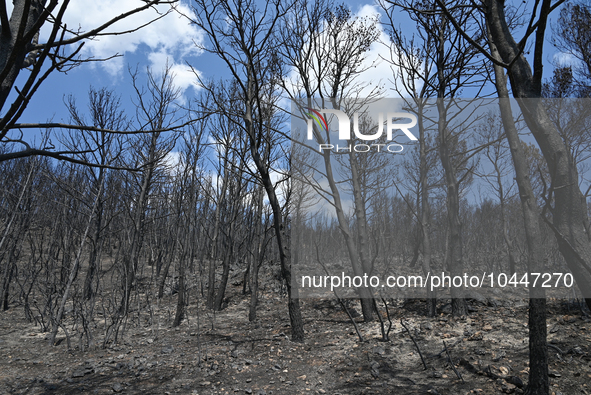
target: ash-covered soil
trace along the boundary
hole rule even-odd
[[[471,315],[453,320],[444,301],[439,303],[441,313],[435,318],[428,318],[424,301],[391,301],[389,307],[392,323],[388,341],[383,341],[379,322],[358,324],[366,342],[360,342],[348,317],[335,300],[302,300],[302,311],[305,319],[306,341],[300,345],[289,340],[290,331],[285,299],[269,293],[261,295],[257,323],[248,322],[248,296],[241,295],[238,287],[230,286],[228,306],[221,312],[214,313],[193,302],[188,309],[188,317],[179,328],[171,328],[176,298],[168,295],[155,310],[159,323],[145,327],[131,319],[118,343],[104,348],[98,346],[83,353],[75,348],[77,339],[70,339],[73,349],[69,351],[63,338],[56,347],[48,345],[48,334],[23,319],[22,310],[16,306],[0,314],[0,394],[256,394],[406,394],[480,394],[523,393],[522,388],[528,379],[527,302],[505,302],[497,306],[471,300]],[[550,300],[548,330],[551,392],[557,395],[591,394],[591,320],[579,310],[560,301]],[[426,370],[410,335],[399,322],[402,318],[425,358]],[[386,330],[389,321],[384,315]]]

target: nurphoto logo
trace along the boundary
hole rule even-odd
[[[345,112],[335,109],[320,109],[306,108],[309,110],[307,124],[307,140],[314,140],[314,126],[315,122],[319,131],[330,132],[328,123],[322,114],[331,114],[337,117],[338,123],[338,139],[345,141],[345,146],[341,145],[321,142],[318,148],[319,152],[324,152],[324,150],[329,150],[337,152],[367,152],[371,151],[397,153],[403,152],[404,147],[400,144],[391,142],[393,138],[393,132],[397,130],[401,131],[412,141],[418,141],[416,137],[409,129],[417,125],[417,118],[414,114],[406,112],[379,112],[376,132],[372,134],[364,134],[360,131],[359,124],[359,115],[356,111],[353,116],[353,131],[357,139],[370,142],[380,139],[384,134],[385,128],[386,139],[386,143],[359,143],[351,144],[347,142],[351,140],[350,119]],[[409,119],[411,122],[399,122],[400,119]]]

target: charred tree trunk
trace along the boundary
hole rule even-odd
[[[360,175],[354,150],[349,150],[349,163],[351,171],[351,176],[353,191],[355,213],[355,217],[357,221],[357,251],[359,258],[359,263],[364,275],[371,275],[372,270],[371,266],[369,248],[369,237],[367,227],[367,222],[366,203],[362,191],[360,180]],[[374,313],[376,306],[373,300],[373,296],[371,290],[367,288],[360,289],[362,293],[361,304],[363,316],[365,322],[370,322],[374,320]]]
[[[333,204],[335,209],[340,231],[343,236],[349,257],[351,261],[351,265],[355,276],[363,277],[364,271],[360,261],[360,257],[356,243],[349,227],[348,222],[345,216],[337,184],[336,184],[331,163],[330,150],[326,150],[323,154],[323,158],[326,171],[326,176],[333,198]],[[368,288],[361,287],[357,289],[360,298],[362,312],[365,322],[369,322],[373,321],[374,306],[371,293]]]
[[[251,154],[264,187],[272,210],[273,218],[273,222],[280,260],[282,278],[285,282],[288,296],[288,307],[292,332],[292,341],[301,342],[304,340],[304,330],[299,301],[298,292],[298,288],[292,286],[290,252],[290,248],[283,218],[283,214],[281,208],[268,168],[268,164],[263,161],[259,151],[259,145],[263,136],[255,138],[253,119],[253,109],[247,101],[246,109],[245,124],[249,137]],[[249,84],[253,84],[250,77]]]
[[[418,125],[419,129],[419,149],[420,161],[419,165],[420,199],[420,230],[422,250],[422,269],[425,276],[431,271],[431,264],[432,256],[430,232],[431,232],[431,222],[429,196],[428,169],[427,162],[427,152],[425,130],[423,122],[423,105],[422,101],[419,105]],[[427,298],[428,316],[433,317],[437,314],[436,307],[436,292],[429,287],[427,289]]]
[[[177,304],[175,316],[173,323],[173,327],[178,327],[185,316],[186,296],[185,278],[186,254],[182,255],[179,260],[178,282],[178,291]]]
[[[83,296],[86,300],[90,300],[92,298],[93,292],[92,286],[95,275],[101,248],[100,249],[103,213],[104,209],[102,196],[99,196],[99,200],[97,204],[95,226],[94,232],[92,238],[92,249],[90,252],[88,270],[84,281]],[[99,171],[99,176],[97,182],[98,190],[102,191],[103,187],[105,169],[101,168]]]
[[[235,222],[233,221],[230,225],[229,235],[228,242],[222,263],[223,270],[222,275],[215,299],[213,309],[217,311],[221,311],[227,285],[229,277],[230,270],[230,266],[234,256],[234,248],[235,242],[234,237]]]
[[[16,247],[17,241],[21,238],[24,233],[26,224],[18,224],[15,233],[16,240],[11,240],[10,233],[13,229],[15,222],[22,222],[17,219],[18,214],[22,214],[21,209],[21,205],[31,187],[34,171],[38,162],[37,160],[31,161],[29,170],[18,199],[9,221],[6,225],[0,243],[0,251],[6,246],[10,252],[5,255],[7,255],[2,272],[2,277],[0,280],[0,299],[3,311],[7,311],[9,306],[10,284],[12,278],[14,267],[14,262],[12,259],[13,252]],[[0,255],[0,264],[2,258]]]
[[[487,11],[486,16],[492,41],[496,47],[503,62],[510,65],[508,73],[513,95],[517,99],[527,125],[537,142],[548,165],[552,182],[552,190],[554,201],[551,226],[558,242],[559,248],[575,278],[588,306],[591,308],[591,296],[589,291],[591,287],[591,246],[585,225],[587,206],[578,184],[579,180],[577,168],[572,156],[562,138],[549,118],[541,98],[543,50],[545,30],[548,16],[550,12],[551,2],[547,0],[541,1],[540,20],[537,24],[533,71],[510,32],[504,12],[504,1],[486,0]]]
[[[264,253],[263,248],[264,244],[263,211],[263,189],[258,186],[254,199],[255,199],[255,213],[253,219],[254,224],[253,235],[253,243],[252,241],[253,250],[251,254],[250,267],[250,289],[251,293],[249,309],[249,321],[252,322],[256,320],[258,297],[258,278],[259,268],[264,257]]]
[[[123,286],[123,296],[119,308],[119,316],[122,317],[128,313],[131,291],[135,278],[139,257],[143,243],[147,204],[153,177],[155,166],[157,141],[161,132],[153,132],[148,150],[147,161],[147,166],[143,172],[140,193],[136,202],[134,218],[134,228],[132,231],[132,242],[129,252],[124,260],[122,288]]]
[[[543,267],[543,244],[539,218],[539,211],[534,193],[529,178],[529,171],[518,133],[514,123],[504,70],[500,66],[494,65],[495,81],[498,94],[502,120],[513,161],[524,219],[527,246],[528,250],[528,272],[541,272]],[[529,382],[525,394],[534,395],[540,395],[549,394],[547,341],[546,306],[545,290],[539,286],[529,288],[530,299],[529,306],[529,341],[530,361]],[[495,45],[491,42],[491,51],[495,57],[500,58]]]
[[[445,32],[447,21],[442,15],[443,20],[438,30],[436,63],[438,84],[437,90],[438,129],[440,158],[444,171],[447,196],[447,211],[449,231],[449,269],[452,277],[463,275],[463,251],[460,214],[459,184],[451,157],[450,136],[452,132],[448,130],[447,109],[444,99],[448,81],[443,74],[446,64],[445,55]],[[468,314],[466,301],[463,297],[461,289],[451,286],[450,291],[452,303],[452,315],[457,316],[463,316]]]
[[[215,211],[215,219],[208,265],[208,287],[206,304],[207,308],[211,309],[214,307],[215,295],[216,261],[217,263],[217,247],[220,230],[222,213],[222,209],[226,203],[226,193],[228,186],[230,172],[228,160],[229,149],[226,149],[223,160],[223,173],[222,184]]]
[[[241,210],[241,203],[243,196],[243,190],[247,181],[244,181],[244,162],[240,160],[240,165],[236,172],[232,171],[232,180],[228,189],[230,194],[229,203],[229,212],[228,217],[229,227],[227,237],[227,244],[226,249],[222,263],[223,270],[222,275],[215,299],[213,309],[217,311],[221,311],[230,272],[230,267],[234,259],[234,248],[236,244],[236,229],[237,223]]]
[[[456,176],[450,153],[448,130],[447,131],[446,108],[442,98],[438,98],[437,105],[439,114],[438,127],[440,159],[444,169],[447,195],[447,212],[449,232],[448,238],[449,242],[448,251],[449,260],[448,263],[451,277],[461,276],[463,268],[463,257],[461,231],[461,223],[459,211],[460,206],[459,195],[459,183]],[[452,301],[452,315],[459,316],[467,315],[467,306],[460,289],[451,286],[450,290]]]

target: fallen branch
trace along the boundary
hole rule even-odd
[[[463,378],[457,369],[455,368],[454,363],[448,349],[446,344],[444,340],[443,342],[445,349],[445,351],[447,355],[451,366],[456,375],[462,382],[462,383],[466,383],[465,382]]]
[[[428,368],[426,364],[425,360],[422,354],[418,344],[413,337],[410,331],[406,325],[404,323],[402,319],[401,320],[401,325],[405,328],[414,344],[417,349],[418,352],[424,367],[424,370],[427,370]]]
[[[360,342],[364,342],[364,340],[356,322],[350,313],[348,308],[345,305],[342,300],[338,295],[335,289],[332,290],[336,298],[339,303],[348,316],[354,327],[360,341]],[[320,258],[318,247],[318,244],[316,244],[316,248],[317,260],[318,262],[322,267],[327,275],[329,275],[329,273],[325,266],[322,262]]]
[[[502,379],[506,382],[514,385],[519,388],[523,388],[524,386],[523,382],[518,376],[513,376],[503,377],[492,372],[490,365],[483,369],[481,369],[465,359],[463,357],[460,361],[460,365],[470,372],[480,375],[485,375],[490,378],[497,380],[498,379]]]
[[[388,335],[387,334],[385,330],[385,327],[383,319],[378,309],[376,298],[372,299],[374,309],[378,317],[380,323],[380,327],[383,341],[389,341]]]
[[[561,356],[567,353],[563,351],[558,347],[556,346],[551,344],[547,344],[547,347],[550,348],[551,348],[557,351]]]
[[[387,304],[384,298],[382,297],[381,299],[383,303],[385,308],[388,321],[389,322],[388,329],[385,334],[385,338],[388,339],[389,339],[389,334],[393,325],[389,312],[389,310],[387,306]]]
[[[435,358],[439,358],[443,355],[442,354],[446,352],[446,351],[445,347],[444,349],[439,352],[439,353],[431,355],[426,358],[430,359]],[[449,348],[452,348],[463,341],[464,338],[462,337],[460,338],[449,346]]]

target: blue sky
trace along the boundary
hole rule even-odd
[[[139,31],[121,36],[103,37],[99,40],[85,43],[83,56],[101,58],[118,54],[123,55],[112,60],[81,65],[65,74],[56,72],[49,76],[32,99],[20,120],[24,123],[43,122],[47,121],[69,123],[69,115],[63,100],[69,95],[73,95],[81,111],[86,112],[89,87],[113,89],[119,97],[130,119],[134,114],[134,94],[128,69],[138,67],[139,72],[145,74],[146,67],[150,67],[157,73],[163,70],[168,61],[176,75],[176,82],[183,91],[183,101],[189,100],[198,93],[197,78],[186,63],[190,63],[204,80],[230,77],[225,64],[213,54],[204,52],[195,45],[206,42],[201,32],[185,18],[172,13]],[[140,4],[139,0],[104,0],[97,2],[86,0],[76,0],[67,11],[66,18],[69,27],[80,26],[82,30],[87,30],[115,16]],[[397,97],[392,90],[392,72],[388,63],[378,60],[380,54],[388,54],[382,43],[374,43],[368,55],[366,64],[378,61],[362,78],[385,84],[385,97]],[[113,26],[112,30],[127,30],[137,27],[158,16],[154,11],[148,11],[123,21]],[[379,12],[380,8],[367,1],[347,1],[354,14],[360,16],[368,16]],[[550,78],[553,68],[551,61],[556,55],[556,49],[547,41],[545,48],[545,77]],[[409,18],[401,11],[398,24],[409,35],[415,29]],[[31,141],[38,138],[40,132],[28,129],[24,138]],[[471,191],[472,199],[478,201],[482,191],[474,187]],[[192,12],[184,0],[179,7],[186,15]],[[388,43],[388,37],[382,32],[381,40]],[[172,152],[170,158],[178,158],[178,153]],[[558,15],[556,11],[550,20],[555,20]],[[159,12],[165,12],[165,8],[161,7]],[[552,33],[549,27],[547,37]]]
[[[137,66],[140,72],[144,72],[148,66],[157,72],[162,71],[167,61],[171,65],[176,77],[175,82],[182,88],[184,100],[190,99],[198,90],[196,77],[186,64],[188,61],[206,79],[212,78],[216,79],[228,77],[224,64],[216,57],[199,49],[195,44],[204,43],[204,38],[200,31],[185,18],[174,12],[137,32],[120,36],[110,36],[86,43],[82,52],[83,56],[101,58],[119,54],[123,56],[105,62],[85,64],[66,73],[54,73],[47,79],[33,98],[19,122],[43,122],[51,119],[55,122],[68,122],[68,115],[64,103],[64,97],[71,94],[75,96],[80,107],[84,108],[87,101],[87,93],[90,87],[114,89],[121,97],[121,101],[132,115],[133,110],[131,81],[127,68]],[[65,18],[70,28],[78,26],[83,30],[87,30],[116,15],[140,4],[139,0],[105,0],[98,2],[79,0],[70,4]],[[112,30],[127,30],[143,24],[158,15],[153,11],[147,11],[124,20],[113,26]],[[381,80],[388,89],[392,85],[387,81],[392,76],[388,63],[381,62],[363,77],[376,81]],[[379,10],[368,2],[358,1],[347,2],[357,15],[369,15]],[[385,51],[381,44],[375,44],[368,55],[368,63],[372,61]],[[403,29],[412,31],[412,27],[406,25],[410,21],[401,13],[400,23]],[[549,42],[545,49],[547,61],[552,58],[555,51]],[[178,7],[183,12],[190,15],[191,11],[186,2],[182,2]],[[552,68],[549,61],[545,71],[550,77]],[[162,14],[167,9],[164,5],[158,8]],[[386,95],[392,96],[391,91],[387,90]],[[388,39],[382,34],[383,41]]]
[[[63,97],[73,94],[82,107],[85,103],[90,85],[98,89],[104,87],[115,90],[119,94],[124,105],[132,111],[131,98],[132,94],[131,81],[127,69],[138,67],[143,74],[148,66],[157,72],[162,71],[168,61],[176,76],[175,83],[182,88],[186,95],[194,95],[195,76],[185,62],[196,64],[203,60],[199,57],[203,51],[194,44],[202,42],[202,36],[198,29],[177,13],[172,12],[163,18],[133,33],[116,36],[105,36],[93,41],[87,41],[82,50],[82,57],[105,58],[118,54],[123,55],[107,61],[84,64],[71,70],[67,74],[55,72],[45,81],[33,98],[21,118],[20,122],[41,122],[51,119],[55,122],[68,122],[68,117]],[[141,5],[140,1],[128,0],[105,0],[98,2],[82,0],[71,3],[66,12],[65,19],[68,27],[79,26],[83,31],[98,26],[116,15]],[[154,10],[148,10],[118,22],[109,31],[125,31],[142,25],[160,15]],[[185,13],[189,13],[191,9],[182,3],[178,8]],[[164,13],[168,7],[159,5],[158,12]],[[42,29],[41,39],[48,33]]]

